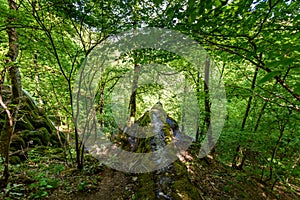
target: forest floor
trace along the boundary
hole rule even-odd
[[[31,152],[31,157],[36,156],[36,159],[31,159],[20,165],[12,167],[12,171],[11,183],[0,195],[0,199],[32,199],[73,200],[77,199],[81,200],[92,200],[97,199],[101,200],[120,199],[132,200],[139,199],[158,199],[156,189],[156,185],[153,177],[155,172],[142,174],[131,174],[125,173],[111,169],[100,164],[97,160],[90,156],[86,156],[85,169],[80,172],[74,168],[66,167],[60,154],[54,150],[44,149],[43,152],[48,152],[41,155],[41,149]],[[272,184],[267,184],[260,181],[255,177],[251,176],[244,171],[237,170],[233,170],[228,166],[224,165],[213,159],[198,159],[194,149],[190,149],[181,155],[179,160],[175,161],[173,164],[174,169],[171,174],[165,174],[172,179],[172,199],[260,199],[300,199],[300,188],[295,186],[289,189],[283,184],[278,183],[272,188]]]

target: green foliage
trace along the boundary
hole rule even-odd
[[[56,188],[59,184],[60,181],[55,179],[52,179],[47,177],[46,178],[44,173],[40,173],[33,177],[37,182],[30,184],[29,188],[34,191],[30,194],[30,198],[37,199],[48,196],[48,192],[47,190]]]
[[[277,76],[281,74],[281,71],[274,71],[272,72],[271,72],[267,74],[261,79],[259,83],[264,83],[271,80],[272,79]]]
[[[6,54],[8,50],[8,36],[6,32],[7,26],[17,27],[20,53],[16,63],[20,68],[23,86],[38,104],[39,112],[23,112],[15,119],[17,123],[16,130],[21,126],[27,129],[19,134],[39,145],[49,145],[49,126],[42,126],[49,123],[34,119],[42,112],[51,117],[55,123],[52,128],[58,127],[67,134],[70,144],[74,143],[74,126],[72,112],[71,91],[75,77],[86,56],[109,36],[134,28],[145,26],[167,28],[178,31],[190,37],[203,46],[214,60],[225,84],[227,99],[228,118],[216,148],[217,160],[230,166],[239,144],[242,148],[241,157],[245,157],[244,170],[259,179],[266,180],[271,176],[271,167],[274,178],[282,183],[287,179],[299,184],[299,156],[300,134],[299,118],[300,72],[299,13],[300,1],[249,1],[243,0],[225,1],[221,0],[213,1],[176,0],[172,1],[88,1],[73,0],[61,2],[56,0],[31,2],[27,1],[18,2],[18,10],[11,12],[6,0],[0,0],[0,70],[6,68]],[[114,116],[116,111],[111,109],[114,101],[113,92],[124,75],[133,69],[133,64],[137,63],[143,66],[154,63],[167,65],[170,69],[182,73],[186,78],[186,83],[195,89],[200,110],[203,111],[205,99],[203,77],[197,77],[197,73],[187,61],[172,53],[161,50],[143,49],[130,52],[120,56],[119,61],[123,63],[108,68],[98,85],[95,106],[102,106],[104,113],[97,112],[98,121],[103,123],[103,131],[108,138],[119,128]],[[66,170],[63,164],[42,166],[50,158],[64,159],[63,153],[67,150],[40,147],[28,151],[28,162],[33,162],[48,173],[32,175],[35,183],[31,183],[31,198],[42,198],[48,196],[50,191],[62,184],[48,174],[57,175]],[[137,119],[159,99],[163,101],[165,110],[179,122],[183,114],[174,91],[166,92],[163,86],[152,81],[137,88]],[[10,183],[7,188],[15,198],[22,195],[23,184]],[[26,146],[28,141],[15,136],[11,141],[18,146]],[[78,191],[86,191],[90,183],[86,180],[76,185]],[[194,189],[186,188],[186,179],[175,183],[184,190],[195,193]],[[70,164],[76,156],[71,144],[70,153],[65,157]],[[95,166],[87,166],[86,170],[92,173],[99,169]],[[16,17],[18,21],[8,24],[7,17]],[[207,113],[201,112],[200,119],[201,125]],[[19,163],[18,157],[11,157],[11,163]],[[4,124],[8,119],[0,117],[0,125]],[[152,69],[142,68],[154,74],[159,72]],[[258,68],[256,81],[253,79],[256,68]],[[149,119],[147,117],[141,124],[147,124]],[[0,106],[0,115],[6,115]],[[4,83],[10,83],[7,75]],[[144,152],[146,147],[141,147],[140,152]],[[225,186],[224,190],[229,192],[230,188]],[[130,97],[130,91],[123,96]],[[244,120],[246,126],[241,128]],[[17,150],[13,145],[11,151]],[[35,130],[35,124],[40,126]],[[167,133],[168,127],[164,127]]]
[[[87,183],[84,181],[79,183],[77,189],[78,187],[78,191],[84,191],[86,187]]]

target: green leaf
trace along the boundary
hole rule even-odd
[[[297,84],[295,90],[294,91],[295,93],[300,94],[300,84]]]
[[[269,73],[264,76],[259,82],[261,84],[269,81],[276,76],[280,75],[281,73],[281,71],[273,71]]]
[[[161,0],[154,0],[154,4],[157,6],[161,4],[163,1]]]

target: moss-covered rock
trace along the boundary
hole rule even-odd
[[[173,163],[174,169],[176,172],[176,173],[173,183],[173,188],[175,188],[175,190],[173,196],[175,200],[179,200],[183,199],[190,200],[196,200],[201,199],[201,197],[199,189],[193,184],[191,182],[188,177],[189,177],[189,175],[186,167],[185,164],[178,160]]]
[[[26,143],[23,138],[18,135],[14,135],[12,138],[11,142],[10,149],[12,152],[16,151],[20,149],[25,148],[26,144]]]
[[[137,153],[147,153],[153,151],[152,143],[154,137],[152,131],[152,123],[150,114],[152,113],[152,108],[150,111],[146,111],[132,126],[124,130],[126,131],[119,130],[113,137],[112,141],[123,149],[127,151],[133,151]],[[160,116],[162,122],[164,122],[161,132],[163,133],[164,137],[164,142],[166,145],[171,143],[174,137],[174,131],[178,131],[178,127],[177,122],[163,111],[159,111],[162,113]],[[144,133],[146,136],[145,138],[138,137],[134,138],[128,133],[129,131],[134,133],[135,132],[139,132],[139,134]],[[156,105],[152,107],[157,110]],[[148,138],[147,135],[147,134],[151,135]],[[150,131],[152,133],[147,133]],[[161,109],[162,105],[160,104]]]
[[[15,126],[15,130],[17,131],[22,130],[27,130],[31,131],[35,130],[35,128],[31,121],[30,121],[28,117],[30,116],[26,115],[23,112],[23,117],[22,115],[21,119],[18,120]]]
[[[152,137],[148,138],[139,138],[137,144],[138,142],[138,147],[136,151],[138,153],[145,153],[150,152],[152,151],[151,140],[154,138]]]
[[[40,116],[36,119],[35,119],[34,123],[36,128],[41,128],[43,127],[47,129],[49,133],[51,133],[55,131],[56,129],[52,122],[45,116]]]
[[[21,163],[21,159],[20,156],[11,156],[9,160],[9,163],[12,164],[17,164]]]
[[[45,127],[43,127],[39,129],[38,130],[42,144],[44,145],[48,145],[50,143],[51,135]]]
[[[136,121],[137,124],[142,127],[147,126],[151,123],[150,112],[148,111],[146,111],[143,116]]]
[[[21,152],[15,156],[19,156],[21,161],[24,156],[20,150],[25,149],[29,147],[34,147],[42,145],[46,145],[59,146],[65,143],[65,136],[60,132],[56,128],[51,120],[47,116],[44,110],[38,107],[37,103],[30,96],[27,91],[23,91],[23,96],[19,105],[19,110],[15,127],[15,132],[12,138],[11,148],[11,152]],[[5,103],[10,107],[15,106],[11,104],[11,92],[9,86],[2,86],[2,97]],[[7,117],[2,107],[0,107],[0,136],[4,135],[5,130],[4,129],[8,123]]]
[[[158,199],[156,198],[155,189],[155,182],[151,173],[147,173],[139,175],[138,182],[138,189],[135,194],[136,199],[140,199],[147,200]]]

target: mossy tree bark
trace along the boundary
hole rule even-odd
[[[197,78],[195,82],[196,86],[197,101],[198,103],[199,111],[201,107],[201,90],[200,92],[201,86],[200,87],[201,82],[200,80],[201,78],[199,69],[197,73]],[[196,129],[196,135],[195,140],[198,142],[200,138],[200,136],[203,136],[203,132],[202,134],[200,128],[200,116],[197,116]]]
[[[17,19],[13,16],[14,17],[9,16],[7,19],[6,31],[8,35],[9,43],[9,49],[6,55],[7,58],[6,63],[8,67],[10,82],[11,80],[12,98],[12,103],[16,105],[20,104],[20,99],[22,96],[22,89],[21,78],[19,68],[15,63],[17,59],[19,51],[18,42],[18,37],[17,30],[12,25]],[[4,151],[3,151],[5,159],[4,166],[4,171],[3,176],[5,185],[7,184],[9,176],[9,154],[10,148],[11,138],[14,132],[14,125],[17,117],[18,111],[18,106],[13,106],[10,112],[7,107],[3,104],[2,106],[6,111],[8,119],[8,124],[5,123],[4,130],[1,134],[1,138],[3,138],[7,141],[4,142]],[[17,11],[17,3],[13,0],[8,0],[8,4],[11,11]]]
[[[130,118],[129,126],[133,124],[134,124],[136,115],[136,100],[138,85],[139,73],[141,69],[141,66],[138,64],[136,59],[137,55],[135,55],[134,62],[134,70],[133,79],[132,92],[130,98],[129,106]]]
[[[5,119],[4,125],[1,130],[0,135],[0,154],[5,157],[3,158],[5,159],[4,164],[3,181],[0,182],[0,188],[5,188],[8,182],[9,174],[9,152],[10,146],[11,136],[13,132],[13,118],[11,113],[7,106],[4,102],[2,96],[2,89],[5,76],[5,70],[3,70],[1,74],[0,85],[0,103],[1,107],[5,110],[6,115],[4,119]]]
[[[208,142],[209,148],[213,154],[214,150],[214,143],[212,133],[212,128],[210,127],[211,123],[211,110],[210,91],[209,85],[210,83],[210,63],[211,65],[210,59],[207,55],[206,58],[205,64],[204,79],[204,104],[205,114],[201,132],[203,135],[206,131],[207,132]]]
[[[6,30],[8,35],[9,43],[9,50],[6,56],[7,58],[6,62],[9,70],[9,74],[12,88],[12,91],[14,99],[14,103],[18,103],[19,99],[22,95],[22,88],[20,72],[19,68],[15,63],[19,53],[18,41],[18,37],[17,30],[12,25],[12,23],[16,21],[16,17],[8,17]],[[13,0],[8,0],[8,2],[10,10],[12,10],[16,11],[17,9],[17,5],[15,1]]]

